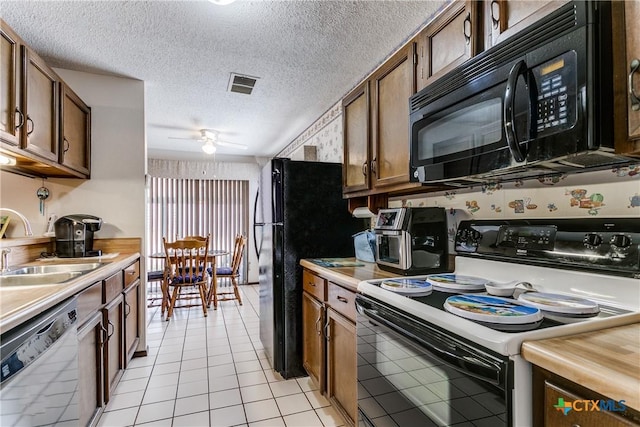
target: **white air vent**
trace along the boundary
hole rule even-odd
[[[237,73],[231,73],[228,90],[231,92],[246,94],[248,95],[251,94],[258,78],[245,75],[235,74]]]

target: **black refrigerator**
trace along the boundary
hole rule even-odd
[[[342,164],[295,161],[283,158],[274,158],[262,169],[254,214],[254,236],[259,265],[260,338],[272,367],[286,379],[306,375],[302,363],[302,268],[299,264],[300,259],[324,257],[354,257],[354,248],[352,235],[366,228],[363,220],[352,217],[348,211],[347,201],[342,198]]]

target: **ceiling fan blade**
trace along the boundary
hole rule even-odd
[[[218,145],[233,148],[241,149],[245,149],[249,148],[245,145],[243,144],[229,142],[227,141],[218,140],[214,142]]]
[[[195,138],[190,138],[174,137],[168,137],[168,139],[185,140],[192,140],[196,141],[199,139]]]

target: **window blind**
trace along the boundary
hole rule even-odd
[[[147,225],[148,229],[147,254],[163,252],[162,238],[166,237],[169,242],[188,235],[210,235],[210,248],[226,250],[229,254],[228,258],[222,257],[217,259],[217,265],[228,265],[232,254],[235,234],[242,234],[248,237],[249,221],[249,180],[208,180],[149,177],[147,189],[148,212]],[[240,283],[245,283],[247,275],[247,247],[245,247],[245,254],[242,261]],[[162,270],[163,260],[149,259],[149,270]]]

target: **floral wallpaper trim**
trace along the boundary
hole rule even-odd
[[[306,142],[336,119],[342,115],[342,102],[341,100],[328,110],[315,122],[301,134],[290,144],[277,154],[277,157],[290,157],[292,153],[302,146]]]

